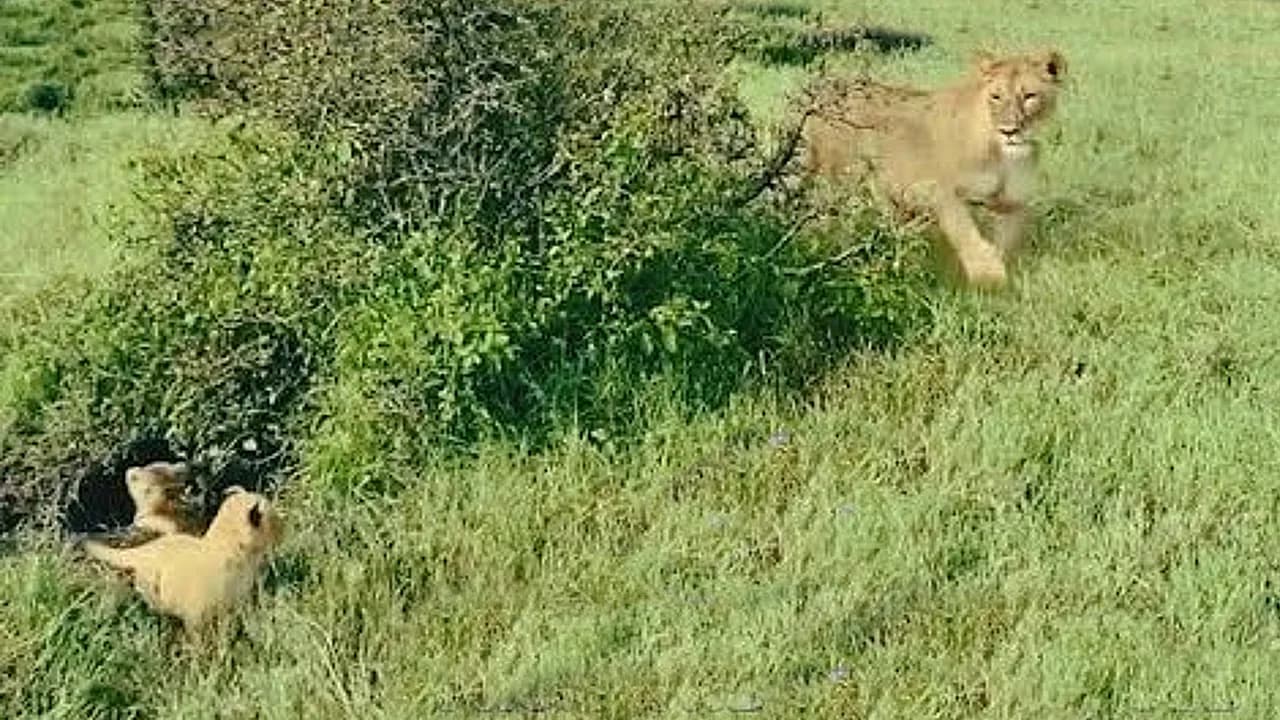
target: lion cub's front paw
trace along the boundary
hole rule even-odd
[[[1007,282],[1007,273],[1001,254],[996,248],[988,246],[981,246],[961,255],[960,261],[965,281],[973,287],[984,289],[1001,289]]]

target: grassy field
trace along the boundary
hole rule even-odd
[[[157,147],[171,148],[200,137],[200,124],[131,110],[69,121],[14,114],[0,116],[0,303],[20,301],[52,278],[63,275],[88,276],[109,267],[116,251],[107,237],[112,212],[126,214],[133,201],[129,192],[134,175],[128,159],[145,150]]]
[[[130,202],[128,159],[152,143],[172,144],[179,133],[171,132],[172,119],[145,115],[136,109],[143,92],[143,74],[135,61],[139,32],[129,0],[10,0],[0,6],[0,303],[18,301],[56,275],[89,275],[109,266],[114,254],[104,227],[110,207]],[[25,110],[41,110],[38,114],[19,113]]]
[[[0,8],[0,111],[7,112],[35,109],[65,112],[72,109],[118,110],[133,106],[143,93],[142,74],[133,66],[140,34],[131,0],[7,0]]]
[[[281,498],[292,532],[243,636],[192,648],[173,642],[170,627],[47,537],[20,537],[0,555],[0,716],[199,718],[573,716],[595,717],[1070,718],[1276,717],[1280,712],[1280,427],[1273,410],[1280,405],[1280,202],[1277,148],[1280,6],[1269,1],[1084,3],[904,0],[894,3],[828,3],[830,17],[927,32],[936,42],[923,52],[871,63],[878,75],[931,85],[956,75],[973,47],[1055,45],[1068,57],[1070,84],[1045,148],[1041,225],[1008,293],[987,297],[938,291],[932,329],[892,355],[852,356],[803,398],[744,395],[721,413],[687,422],[654,407],[652,431],[626,454],[571,439],[542,454],[496,443],[411,480],[399,495],[336,505],[301,478]],[[59,272],[90,272],[113,256],[90,211],[127,195],[120,165],[137,144],[111,139],[108,157],[47,174],[70,149],[154,122],[114,116],[61,124],[2,118],[0,132],[22,129],[38,139],[0,169],[0,272],[38,282]],[[797,70],[747,69],[743,92],[767,109],[802,77]],[[0,303],[22,291],[0,276]]]

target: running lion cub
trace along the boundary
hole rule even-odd
[[[267,557],[283,538],[283,524],[274,506],[265,497],[236,486],[230,489],[207,531],[200,537],[178,533],[165,534],[137,547],[118,549],[90,539],[83,544],[88,555],[131,576],[134,586],[149,606],[160,613],[177,617],[189,632],[199,629],[215,618],[226,614],[251,593]]]
[[[829,81],[814,87],[801,131],[807,172],[828,177],[874,178],[876,188],[904,215],[927,215],[936,223],[955,256],[964,279],[973,286],[998,288],[1006,283],[1005,262],[1019,246],[1027,221],[1027,203],[1032,198],[1036,162],[1035,131],[1053,112],[1067,66],[1061,53],[1053,49],[1035,53],[1002,57],[980,55],[971,75],[950,86],[931,92],[882,84],[863,78]],[[983,235],[970,208],[983,207],[993,215],[992,243]]]

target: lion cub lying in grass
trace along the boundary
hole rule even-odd
[[[1066,67],[1063,55],[1052,50],[1001,58],[982,55],[969,77],[935,92],[888,86],[864,78],[830,81],[816,87],[801,131],[807,172],[834,178],[874,178],[876,187],[903,215],[925,214],[935,221],[953,252],[964,280],[978,287],[1001,287],[1006,281],[1005,261],[1017,248],[1024,234],[1036,163],[1035,130],[1053,112]],[[969,206],[983,206],[993,214],[993,243],[983,236]]]
[[[206,532],[200,537],[179,533],[164,534],[135,548],[117,549],[96,541],[86,541],[83,546],[88,555],[131,576],[134,586],[149,606],[161,613],[177,617],[189,632],[228,612],[251,593],[268,555],[282,540],[283,524],[273,505],[261,495],[234,486],[230,489]]]

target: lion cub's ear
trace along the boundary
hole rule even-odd
[[[192,469],[189,463],[185,462],[179,462],[172,465],[171,469],[174,476],[181,483],[186,484],[190,482],[192,478]]]
[[[1041,52],[1039,59],[1046,74],[1050,79],[1056,82],[1060,80],[1065,76],[1067,65],[1064,57],[1061,52],[1055,49],[1052,49]]]

